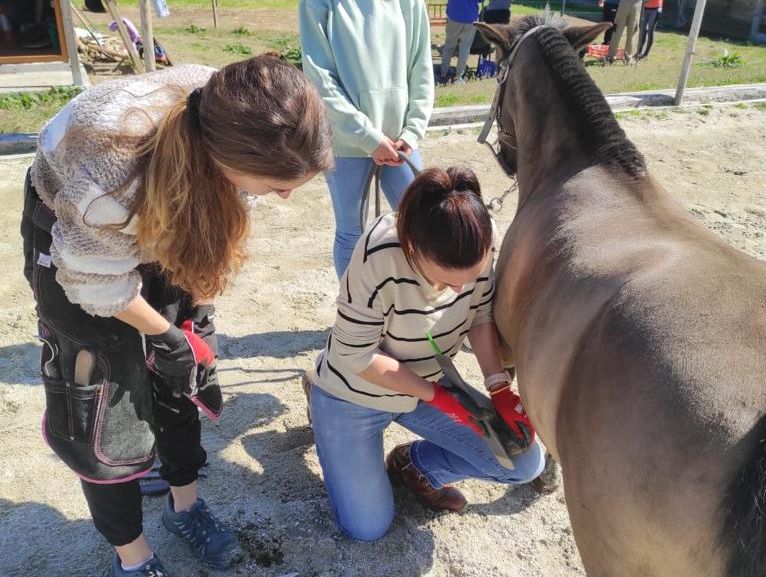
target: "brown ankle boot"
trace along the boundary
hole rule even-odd
[[[411,443],[396,446],[386,458],[386,469],[393,486],[405,486],[413,492],[420,502],[434,511],[448,511],[462,512],[466,507],[467,501],[460,491],[448,485],[438,490],[432,487],[427,478],[416,469],[410,458],[410,451]]]

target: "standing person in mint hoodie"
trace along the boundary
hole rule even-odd
[[[447,5],[446,41],[442,53],[441,74],[442,80],[446,81],[452,56],[457,46],[458,50],[458,60],[455,78],[455,83],[464,83],[463,76],[465,72],[470,51],[476,29],[472,24],[478,20],[479,12],[479,2],[475,0],[448,0]]]
[[[422,166],[417,147],[424,134],[433,108],[434,84],[431,57],[429,22],[425,3],[421,0],[300,0],[299,9],[303,70],[317,87],[326,105],[333,130],[334,169],[326,173],[336,221],[333,255],[337,277],[341,277],[348,265],[356,242],[362,233],[359,217],[364,185],[375,165],[383,166],[381,173],[382,188],[392,209],[396,210],[405,190],[414,177],[412,170],[399,159],[398,151],[408,155],[416,168]]]

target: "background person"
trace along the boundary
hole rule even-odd
[[[459,84],[466,82],[463,78],[467,64],[476,29],[472,24],[478,20],[479,12],[479,2],[475,0],[448,0],[446,10],[446,39],[443,47],[440,74],[442,82],[446,82],[449,71],[451,60],[456,48],[458,52],[458,57],[455,78],[455,82]]]
[[[603,0],[598,0],[598,7],[602,8],[602,21],[614,24],[617,10],[619,5],[619,0],[611,0],[607,1]],[[614,26],[605,31],[602,43],[602,45],[609,45],[614,31]]]
[[[244,262],[244,244],[248,229],[248,207],[242,195],[276,193],[283,197],[331,164],[329,132],[323,105],[311,83],[293,66],[268,56],[230,64],[219,71],[203,66],[184,66],[99,84],[73,99],[41,130],[37,155],[27,179],[22,227],[26,276],[33,288],[43,345],[41,369],[46,396],[44,432],[51,449],[78,475],[96,528],[117,551],[108,575],[170,576],[144,537],[139,478],[153,466],[156,450],[162,463],[161,476],[172,486],[161,517],[165,527],[188,542],[204,563],[219,570],[233,564],[241,553],[235,534],[215,518],[197,492],[197,471],[206,459],[200,443],[199,406],[213,417],[220,413],[222,398],[212,370],[216,348],[213,300]]]
[[[633,59],[635,54],[634,50],[636,43],[636,36],[641,14],[642,0],[621,0],[616,13],[614,33],[610,40],[609,48],[607,56],[607,61],[612,62],[616,56],[620,43],[623,32],[626,34],[624,53],[624,60],[629,64]]]
[[[511,0],[490,0],[484,9],[484,13],[483,22],[490,24],[507,24],[510,22],[511,14]]]
[[[638,50],[636,54],[636,59],[642,59],[647,57],[653,44],[654,38],[654,33],[661,15],[662,14],[663,0],[645,0],[640,24]]]
[[[381,184],[389,204],[395,210],[406,188],[414,177],[412,170],[399,159],[397,152],[406,153],[417,168],[422,166],[417,147],[424,135],[433,108],[434,88],[429,21],[425,3],[419,0],[300,0],[299,15],[303,70],[315,84],[325,102],[333,130],[333,148],[336,166],[325,174],[331,196],[336,224],[333,255],[337,277],[341,277],[347,266],[356,242],[361,235],[360,211],[364,184],[375,165],[382,165]]]
[[[471,477],[509,484],[526,483],[541,474],[545,457],[518,397],[510,389],[510,378],[502,365],[492,313],[494,278],[492,263],[493,227],[475,176],[469,169],[426,169],[412,182],[397,212],[380,217],[360,239],[341,283],[336,321],[323,352],[319,354],[309,390],[312,422],[317,450],[332,508],[340,528],[353,539],[374,540],[385,534],[395,516],[391,482],[407,486],[428,507],[437,511],[462,511],[467,504],[464,495],[448,484]],[[529,448],[513,458],[515,469],[506,469],[494,458],[466,409],[436,381],[442,373],[425,334],[429,330],[444,354],[455,355],[468,335],[497,412],[517,432],[519,444]],[[383,460],[383,433],[395,421],[424,439],[397,447]]]

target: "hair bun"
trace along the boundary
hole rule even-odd
[[[481,198],[481,192],[478,180],[474,172],[469,167],[451,167],[446,169],[451,181],[449,193],[458,192],[471,192]]]

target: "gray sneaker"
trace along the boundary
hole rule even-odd
[[[243,554],[236,536],[233,531],[215,518],[209,510],[204,500],[198,499],[196,504],[187,511],[176,513],[173,507],[172,493],[169,493],[162,515],[162,522],[166,529],[184,539],[203,562],[215,569],[224,569],[232,565],[241,558]]]
[[[165,569],[162,563],[156,555],[140,568],[132,571],[127,571],[123,569],[118,555],[115,555],[112,562],[109,572],[107,573],[107,577],[171,577],[169,572]]]

